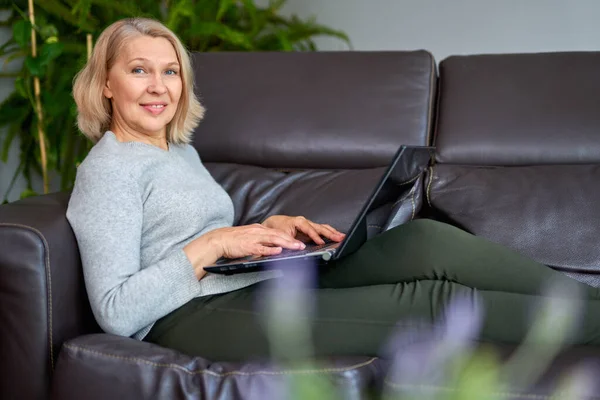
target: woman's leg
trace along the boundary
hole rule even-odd
[[[304,321],[311,329],[312,354],[316,356],[345,355],[377,356],[386,340],[395,329],[408,329],[410,321],[414,319],[433,321],[439,318],[438,313],[445,300],[456,294],[463,294],[471,290],[445,281],[423,281],[408,284],[386,285],[340,289],[309,289],[306,294],[314,303],[314,312],[311,318]],[[225,294],[195,299],[156,323],[145,340],[192,355],[196,355],[217,361],[246,361],[252,359],[263,359],[271,357],[269,339],[266,324],[267,310],[259,305],[261,300],[272,295],[267,291],[274,290],[265,285],[256,285],[252,287]]]
[[[561,273],[521,255],[507,248],[471,234],[449,225],[430,220],[416,220],[389,230],[365,243],[358,251],[341,260],[324,270],[321,275],[321,283],[323,287],[349,287],[407,282],[419,280],[446,280],[478,289],[526,294],[539,294],[550,279],[578,287],[585,297],[592,298],[599,298],[597,289],[575,281]]]
[[[538,296],[475,289],[447,281],[422,280],[414,282],[338,289],[312,289],[307,294],[315,303],[314,312],[311,319],[304,321],[310,326],[312,349],[312,355],[319,357],[341,355],[383,356],[382,349],[393,333],[399,330],[410,330],[417,319],[420,327],[428,323],[432,324],[443,320],[445,308],[457,295],[486,311],[480,339],[509,343],[520,343],[531,326],[531,307]],[[256,285],[251,287],[226,294],[195,299],[156,323],[145,340],[195,356],[200,356],[216,361],[245,361],[272,357],[266,325],[266,310],[258,305],[260,300],[270,296],[267,285]],[[592,314],[600,308],[600,300],[591,300],[588,307],[583,311],[583,324],[572,343],[600,345],[600,320]]]
[[[369,241],[358,251],[320,273],[320,289],[309,290],[308,295],[315,299],[315,313],[311,323],[314,354],[318,356],[337,355],[379,355],[380,349],[395,329],[406,329],[406,324],[415,319],[436,322],[443,316],[444,308],[457,294],[474,302],[481,301],[485,317],[480,338],[499,342],[520,343],[531,324],[531,311],[545,282],[552,279],[579,286],[588,298],[597,298],[597,289],[576,282],[560,273],[530,260],[508,249],[444,224],[423,220],[410,223],[389,231]],[[266,285],[255,286],[227,294],[196,299],[159,321],[150,333],[146,340],[191,354],[216,360],[231,361],[269,357],[269,340],[264,323],[265,311],[257,306],[257,300],[265,296]],[[582,323],[572,343],[600,345],[600,300],[589,300],[584,306]]]

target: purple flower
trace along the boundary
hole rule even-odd
[[[404,394],[414,396],[421,399],[426,399],[428,395],[434,395],[431,387],[445,388],[453,378],[454,372],[452,366],[459,358],[467,355],[472,349],[472,344],[479,334],[482,323],[482,311],[478,300],[474,298],[456,297],[446,307],[443,319],[432,324],[421,321],[412,321],[410,328],[405,328],[401,324],[385,346],[384,353],[391,361],[391,366],[386,382],[386,387],[396,394]]]
[[[579,364],[574,368],[570,372],[565,378],[561,385],[558,387],[557,394],[563,398],[572,399],[583,399],[594,398],[597,394],[599,386],[597,378],[600,373],[600,365],[597,360],[593,360],[589,359]]]
[[[300,260],[292,261],[297,265],[287,265],[281,269],[282,275],[278,277],[265,282],[263,291],[258,306],[265,318],[265,322],[268,332],[272,355],[276,358],[291,360],[306,359],[312,355],[311,319],[314,311],[314,298],[311,294],[311,289],[316,287],[317,271],[317,265],[313,262]]]

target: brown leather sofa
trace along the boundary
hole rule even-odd
[[[597,273],[600,266],[600,210],[595,203],[600,199],[600,98],[600,53],[574,53],[454,56],[440,62],[439,73],[432,55],[425,51],[408,52],[224,53],[194,55],[197,86],[208,115],[196,132],[194,144],[208,168],[231,195],[236,206],[236,223],[256,222],[272,213],[300,214],[347,229],[355,212],[399,145],[436,145],[435,159],[413,165],[414,174],[400,195],[369,217],[370,235],[419,217],[436,218],[508,246],[592,285],[600,285]],[[332,381],[345,399],[362,399],[386,384],[387,361],[366,355],[318,360],[315,370],[287,370],[261,359],[250,363],[228,363],[191,357],[147,343],[102,333],[92,316],[86,296],[77,244],[65,217],[69,193],[53,193],[0,206],[0,398],[5,399],[159,399],[266,399],[279,392],[290,375],[318,374]],[[557,358],[539,384],[524,391],[503,394],[505,398],[545,398],[563,372],[584,359],[600,357],[599,348],[570,348]],[[511,353],[513,346],[495,344],[504,356]]]

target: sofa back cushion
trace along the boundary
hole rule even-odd
[[[600,162],[600,73],[600,52],[567,52],[558,53],[458,56],[449,57],[440,63],[439,102],[435,142],[438,149],[437,160],[444,163],[481,165],[524,165],[586,163]]]
[[[316,222],[329,224],[344,232],[348,231],[354,218],[358,214],[387,167],[363,169],[313,170],[285,172],[267,168],[225,163],[207,163],[214,178],[229,192],[236,207],[235,224],[248,224],[263,221],[267,216],[276,214],[291,215],[302,215]],[[368,215],[367,220],[369,237],[373,235],[414,218],[418,212],[417,205],[422,203],[424,175],[431,159],[430,149],[415,147],[406,150],[404,155],[396,165],[391,178],[394,185],[386,185],[376,200],[374,208]]]
[[[199,53],[194,55],[197,91],[207,110],[205,118],[195,132],[195,145],[205,162],[225,162],[286,169],[345,169],[368,168],[385,166],[400,144],[426,145],[431,128],[432,107],[435,97],[436,73],[434,60],[430,53],[423,51],[409,52],[329,52],[295,53],[272,52],[260,53]]]
[[[427,199],[436,216],[474,233],[510,247],[540,262],[572,273],[579,278],[600,283],[592,274],[600,271],[600,248],[597,244],[600,222],[600,209],[595,205],[599,202],[600,158],[600,80],[597,71],[600,66],[600,53],[556,53],[552,54],[536,54],[450,57],[440,64],[440,96],[435,141],[437,149],[436,164],[431,170],[427,184]]]
[[[423,51],[408,52],[223,53],[198,53],[193,56],[198,94],[207,111],[194,136],[194,144],[207,167],[233,198],[236,210],[236,223],[259,222],[271,214],[303,215],[318,222],[326,222],[345,231],[400,145],[426,145],[430,139],[436,83],[435,63],[430,53]],[[385,209],[374,215],[371,224],[372,234],[414,217],[421,205],[423,173],[428,161],[423,160],[417,172]]]

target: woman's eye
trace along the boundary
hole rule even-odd
[[[132,73],[137,74],[143,73],[144,72],[142,68],[134,68],[132,71]]]
[[[178,71],[177,70],[169,69],[171,70],[167,70],[165,73],[168,75],[177,75],[178,73]]]

